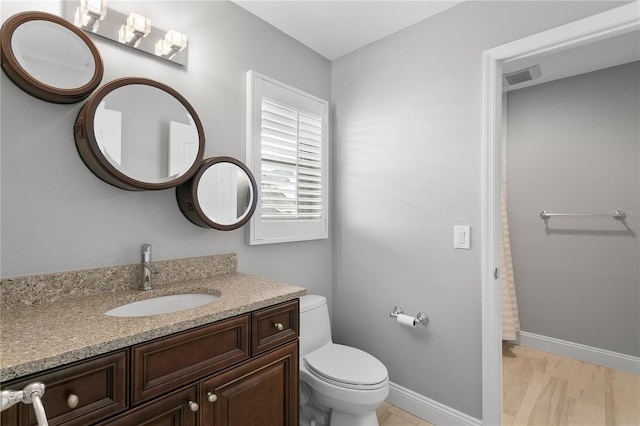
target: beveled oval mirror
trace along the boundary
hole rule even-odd
[[[97,88],[102,79],[104,67],[100,54],[91,40],[84,32],[58,16],[42,12],[22,12],[11,17],[2,25],[0,39],[2,68],[10,79],[20,88],[34,97],[53,103],[74,103],[83,100]]]
[[[191,222],[202,227],[208,227],[225,231],[236,229],[247,223],[256,209],[257,201],[257,188],[255,179],[249,169],[239,160],[229,157],[222,156],[207,159],[203,162],[194,176],[186,182],[176,188],[176,196],[181,211]]]
[[[76,147],[85,164],[102,180],[120,188],[130,190],[158,190],[174,187],[188,180],[198,169],[204,154],[205,138],[202,124],[194,109],[183,96],[170,87],[156,81],[142,78],[122,78],[106,84],[94,93],[80,111],[74,129]]]

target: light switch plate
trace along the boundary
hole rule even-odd
[[[454,248],[463,249],[470,249],[470,226],[454,226]]]

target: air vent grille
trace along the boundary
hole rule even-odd
[[[541,73],[540,67],[537,65],[535,65],[530,67],[512,72],[504,74],[503,77],[505,81],[509,86],[522,83],[527,82],[540,77]]]

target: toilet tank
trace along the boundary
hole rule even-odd
[[[325,297],[317,295],[305,295],[300,298],[300,335],[299,340],[301,357],[332,341],[331,340],[331,333],[327,302]]]

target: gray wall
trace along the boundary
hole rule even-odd
[[[628,64],[511,92],[508,96],[508,204],[515,278],[521,317],[521,330],[634,356],[640,356],[640,272],[638,260],[640,254],[639,229],[640,67],[638,62]],[[550,218],[547,228],[538,215],[543,210],[556,212],[603,213],[616,209],[627,210],[628,217],[625,224],[609,218]]]
[[[615,2],[468,2],[331,63],[228,2],[151,2],[140,6],[153,9],[152,15],[188,23],[190,41],[189,64],[186,71],[96,39],[106,64],[105,82],[126,75],[146,76],[172,85],[194,105],[204,124],[207,137],[207,156],[228,155],[244,158],[244,72],[251,68],[334,102],[333,186],[335,266],[331,258],[331,240],[249,247],[244,244],[244,231],[221,232],[197,228],[180,215],[172,191],[128,192],[114,188],[97,179],[84,165],[75,150],[71,129],[80,105],[52,105],[25,95],[2,74],[0,81],[1,96],[2,276],[7,277],[138,262],[140,242],[152,242],[156,259],[169,259],[238,251],[240,270],[302,285],[333,300],[335,339],[368,350],[387,364],[392,381],[473,416],[481,417],[480,235],[481,55],[485,49],[619,5]],[[410,314],[425,309],[432,318],[428,327],[415,330],[400,328],[387,316],[394,304],[401,304]],[[36,9],[61,13],[60,2],[2,2],[2,21],[19,10]],[[452,225],[472,225],[472,251],[452,250]],[[332,270],[335,296],[331,299]]]
[[[334,149],[336,222],[335,226],[334,339],[370,351],[387,365],[393,382],[472,416],[481,418],[481,258],[480,248],[481,196],[482,51],[619,5],[613,2],[483,2],[466,2],[333,62],[332,74],[332,101],[334,105]],[[401,305],[410,315],[424,309],[431,319],[427,328],[403,329],[388,317],[393,305]],[[471,251],[453,249],[453,225],[472,225]]]
[[[330,240],[248,247],[245,243],[245,229],[225,232],[201,228],[192,224],[179,212],[174,190],[131,192],[112,187],[95,177],[85,166],[75,148],[72,127],[82,104],[58,105],[41,101],[22,92],[2,73],[0,80],[2,108],[1,129],[1,276],[8,277],[138,263],[140,243],[152,243],[154,259],[161,260],[234,252],[238,253],[239,270],[306,287],[311,291],[331,297],[332,263]],[[156,2],[125,2],[141,13],[150,16],[157,27],[183,29],[190,37],[188,65],[186,69],[122,47],[92,35],[105,63],[104,83],[123,76],[141,76],[157,80],[175,88],[192,104],[203,122],[206,138],[206,156],[227,155],[245,160],[245,71],[253,69],[325,99],[330,97],[330,62],[232,3],[216,1],[160,1]],[[56,1],[38,2],[12,2],[2,1],[2,21],[22,10],[43,10],[62,16],[64,3]]]

